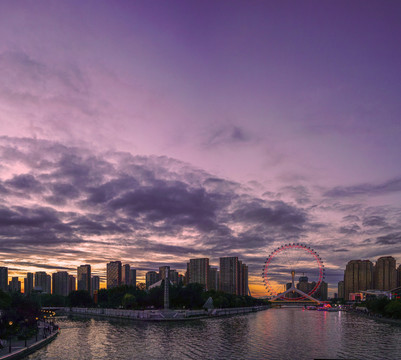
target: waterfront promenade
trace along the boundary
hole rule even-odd
[[[38,334],[26,340],[18,340],[17,337],[12,337],[10,345],[10,339],[3,344],[3,348],[0,349],[0,360],[9,360],[20,359],[44,346],[50,342],[55,339],[59,332],[58,326],[53,326],[49,324],[45,324],[41,323],[38,328]]]
[[[220,309],[200,310],[134,310],[114,309],[92,308],[58,308],[58,312],[74,315],[76,314],[81,315],[100,316],[105,317],[120,318],[144,321],[180,321],[216,317],[245,314],[269,309],[269,306],[255,306],[253,307],[227,308]]]

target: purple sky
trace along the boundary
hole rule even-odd
[[[10,266],[21,277],[25,271],[72,269],[81,263],[91,262],[95,273],[103,275],[107,261],[119,259],[145,271],[168,263],[182,271],[188,258],[209,257],[215,266],[220,256],[239,256],[250,266],[251,290],[262,295],[262,282],[259,274],[265,258],[274,248],[291,240],[312,244],[326,263],[329,286],[334,289],[349,259],[371,259],[392,254],[401,263],[401,66],[401,3],[397,1],[170,1],[0,1],[0,265]]]

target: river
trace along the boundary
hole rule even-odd
[[[129,320],[77,317],[59,317],[57,321],[61,329],[61,333],[56,340],[28,357],[29,360],[38,359],[44,360],[49,359],[167,359],[288,359],[295,360],[321,358],[376,359],[401,359],[401,326],[382,323],[372,319],[342,312],[335,313],[308,311],[298,308],[281,308],[258,312],[245,315],[183,322],[160,323],[148,322],[134,322]]]

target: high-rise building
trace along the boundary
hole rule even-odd
[[[401,265],[399,265],[397,269],[397,287],[401,287]]]
[[[159,281],[159,274],[155,271],[150,271],[146,273],[146,287],[147,289],[152,285],[158,281]]]
[[[178,285],[179,281],[179,275],[177,271],[175,270],[170,270],[169,273],[169,278],[170,282],[174,284],[174,285]]]
[[[67,272],[65,271],[58,271],[60,272],[53,273],[52,276],[52,293],[57,295],[68,296],[69,292],[68,291],[68,280],[69,276]]]
[[[131,267],[130,272],[130,284],[128,285],[132,285],[135,289],[136,285],[136,269],[132,269]]]
[[[159,280],[164,280],[166,278],[166,274],[170,272],[170,266],[163,266],[159,267]]]
[[[100,277],[98,276],[92,276],[91,283],[91,296],[93,297],[96,291],[98,292],[100,287]]]
[[[77,287],[78,291],[80,290],[84,290],[89,292],[90,294],[91,292],[91,266],[87,264],[86,265],[82,265],[77,268]]]
[[[387,256],[381,257],[377,260],[374,270],[375,289],[384,291],[389,290],[396,288],[397,284],[397,280],[396,261],[392,256]]]
[[[338,298],[343,299],[344,299],[344,281],[339,281],[338,284]]]
[[[328,284],[324,281],[322,281],[319,288],[317,290],[312,296],[317,299],[321,300],[322,301],[326,301],[328,298]],[[317,283],[312,282],[312,284],[314,284],[315,285]]]
[[[112,261],[107,264],[107,289],[119,286],[121,285],[122,273],[122,266],[121,261]]]
[[[224,292],[233,294],[237,294],[238,278],[238,257],[220,257],[220,289]]]
[[[20,293],[21,291],[21,283],[18,278],[19,277],[12,277],[12,279],[9,283],[9,291],[12,292],[16,292]]]
[[[248,295],[248,266],[245,264],[241,262],[238,267],[238,273],[239,271],[238,280],[238,289],[237,291],[238,295]]]
[[[217,268],[215,268],[209,267],[208,282],[208,290],[219,290],[219,272]]]
[[[33,274],[33,273],[28,272],[26,278],[24,278],[24,294],[27,295],[32,292],[33,288],[34,279]]]
[[[206,290],[208,290],[208,281],[209,263],[209,259],[207,258],[201,258],[197,259],[190,259],[189,266],[189,283],[198,283],[204,285]]]
[[[0,267],[0,290],[4,291],[4,292],[8,291],[8,268],[6,267]]]
[[[126,264],[122,266],[122,276],[121,281],[122,285],[130,285],[130,265],[128,264]]]
[[[47,274],[46,277],[46,291],[49,295],[51,292],[51,275]]]
[[[73,275],[69,275],[68,278],[68,294],[74,291],[76,291],[76,279]]]
[[[344,275],[344,299],[349,301],[349,293],[357,293],[364,290],[373,289],[373,265],[371,261],[367,260],[352,260],[348,262]]]
[[[50,294],[51,292],[51,276],[49,275],[45,272],[36,272],[35,275],[35,283],[34,290],[37,291]]]
[[[301,276],[297,285],[296,284],[297,289],[298,289],[303,292],[307,294],[312,290],[312,284],[308,282],[308,277],[306,276]],[[290,288],[292,286],[292,282],[291,284]]]
[[[186,271],[184,277],[184,285],[190,284],[189,283],[189,278],[190,264],[191,263],[187,262]]]

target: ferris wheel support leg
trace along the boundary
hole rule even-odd
[[[322,302],[317,299],[316,299],[309,295],[294,287],[292,287],[290,288],[284,292],[278,295],[274,298],[269,301],[272,301],[279,300],[288,293],[295,292],[302,296],[307,298],[312,301],[317,303],[322,304]]]

